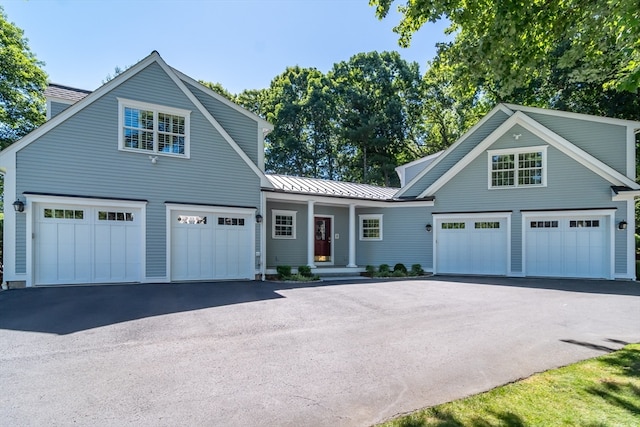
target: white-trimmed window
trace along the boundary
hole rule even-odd
[[[383,236],[383,229],[382,214],[368,214],[366,215],[359,215],[360,231],[359,236],[360,240],[382,240]]]
[[[119,150],[185,157],[189,158],[190,128],[190,111],[118,98],[119,104]]]
[[[272,238],[277,239],[296,239],[296,211],[282,210],[272,210]]]
[[[537,187],[546,186],[546,146],[540,147],[526,147],[518,149],[498,150],[492,150],[488,152],[489,174],[489,188],[508,188]]]

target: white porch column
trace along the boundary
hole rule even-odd
[[[350,204],[349,207],[349,256],[348,263],[347,267],[353,268],[357,267],[356,262],[356,227],[355,208],[355,204]]]
[[[314,251],[315,235],[314,212],[314,200],[309,200],[307,204],[308,211],[307,224],[307,265],[311,268],[316,268],[314,261]]]

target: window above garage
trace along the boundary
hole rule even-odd
[[[489,185],[490,189],[503,188],[542,187],[546,186],[546,146],[540,147],[525,147],[517,149],[495,150],[488,151]]]
[[[190,111],[118,98],[119,106],[119,150],[188,158],[190,150]]]

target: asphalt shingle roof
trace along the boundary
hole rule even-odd
[[[85,97],[91,93],[91,91],[75,88],[58,84],[53,83],[49,83],[49,84],[44,93],[46,97],[49,97],[67,100],[75,103],[76,102],[81,100]]]

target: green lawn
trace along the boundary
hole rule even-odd
[[[616,426],[640,426],[640,344],[631,344],[616,352],[572,365],[538,374],[523,380],[497,388],[485,393],[423,410],[391,421],[382,425],[401,427],[436,426],[467,426],[478,427],[501,426],[578,426],[593,427]]]

